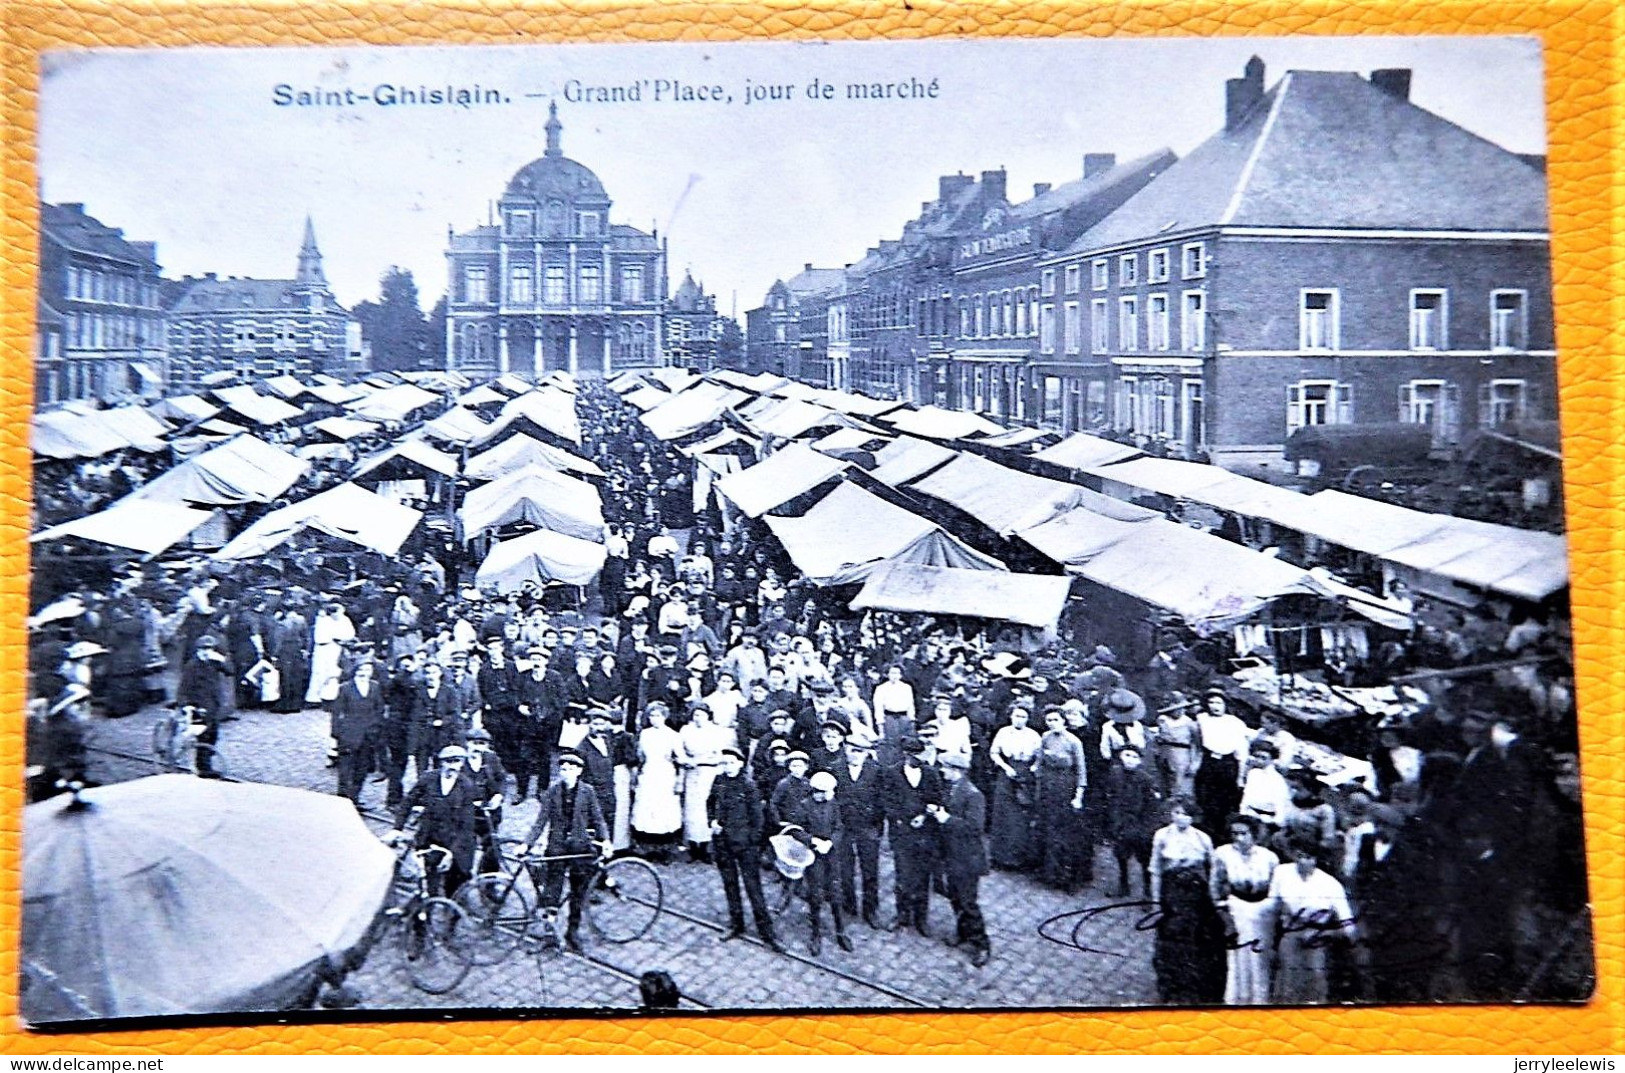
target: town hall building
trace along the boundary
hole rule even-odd
[[[666,303],[666,249],[657,236],[610,220],[611,200],[596,173],[563,155],[556,104],[549,111],[544,155],[516,171],[498,204],[496,221],[451,236],[448,250],[447,367],[479,379],[509,372],[537,376],[556,370],[594,377],[623,369],[665,365],[663,320]]]

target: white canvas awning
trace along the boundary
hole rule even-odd
[[[1334,490],[1325,490],[1307,498],[1309,509],[1292,527],[1333,544],[1371,555],[1382,556],[1389,551],[1420,540],[1447,527],[1451,520],[1448,516],[1423,512]]]
[[[673,397],[671,393],[654,386],[645,386],[634,389],[622,397],[624,402],[643,412],[650,411]]]
[[[465,539],[483,531],[519,522],[526,522],[585,540],[600,541],[604,528],[601,499],[596,488],[581,480],[550,469],[530,467],[469,491],[458,513]]]
[[[465,407],[475,407],[506,403],[511,397],[486,384],[482,384],[463,394],[458,400],[458,405]]]
[[[724,478],[717,485],[720,492],[750,518],[758,517],[810,490],[848,468],[848,464],[821,454],[800,443],[791,443],[762,462]]]
[[[377,432],[380,426],[374,422],[343,417],[332,417],[313,422],[311,427],[339,441],[346,441]]]
[[[307,387],[307,393],[323,402],[337,406],[341,406],[361,398],[368,394],[365,390],[334,382],[320,382]]]
[[[860,428],[840,428],[829,433],[811,444],[814,449],[826,453],[861,450],[869,445],[877,445],[889,442],[889,438]]]
[[[875,454],[876,466],[870,475],[882,483],[895,487],[918,477],[956,458],[959,452],[945,446],[902,435]]]
[[[885,415],[881,420],[889,422],[902,433],[934,440],[944,440],[996,435],[1005,432],[1005,428],[974,413],[945,409],[934,406],[926,406],[916,410],[899,410]]]
[[[460,445],[470,443],[488,430],[490,426],[471,411],[460,406],[451,409],[423,425],[421,431],[425,434],[441,441]]]
[[[1569,583],[1566,539],[1563,535],[1534,531],[1451,517],[1442,529],[1381,555],[1384,560],[1423,573],[1433,574],[1456,583],[1533,601],[1544,600]]]
[[[741,404],[751,397],[745,392],[710,383],[701,383],[665,401],[640,417],[645,426],[660,439],[670,441],[697,433],[722,416],[725,411]]]
[[[1005,569],[1003,564],[960,543],[935,524],[850,482],[841,482],[802,517],[765,517],[766,522],[800,572],[817,585],[838,585],[856,583],[868,577],[881,562],[900,557],[913,562],[907,551],[915,547],[922,557],[946,551],[942,543],[950,544],[956,560],[951,565],[973,569]],[[923,539],[937,533],[942,539],[934,543]]]
[[[1065,577],[1012,573],[1007,571],[973,570],[895,563],[875,569],[851,605],[852,610],[881,610],[908,613],[952,615],[999,620],[1048,631],[1055,631],[1070,589],[1070,580]]]
[[[580,444],[581,434],[572,396],[556,390],[545,389],[528,392],[505,403],[494,423],[471,442],[471,446],[482,446],[495,440],[517,423],[526,422],[545,432],[550,433],[568,442]]]
[[[31,445],[35,454],[58,459],[95,458],[130,446],[126,439],[88,414],[77,414],[63,409],[35,416],[32,426]]]
[[[385,555],[395,555],[422,517],[421,512],[350,483],[345,483],[326,490],[309,498],[265,515],[214,554],[220,560],[238,560],[260,556],[307,530],[314,530]]]
[[[661,384],[668,390],[674,392],[680,392],[700,380],[699,376],[684,369],[669,367],[652,369],[646,375],[651,379]]]
[[[440,397],[434,393],[412,384],[399,384],[378,391],[349,405],[353,416],[363,419],[387,422],[402,422],[416,412],[440,401]]]
[[[483,481],[497,479],[509,473],[532,466],[542,466],[550,469],[600,477],[605,475],[595,463],[522,434],[517,434],[470,459],[463,474],[472,480]]]
[[[181,395],[162,399],[152,404],[147,410],[158,418],[188,423],[192,423],[209,419],[220,412],[219,408],[197,395]]]
[[[1058,443],[1037,452],[1035,458],[1064,468],[1081,469],[1112,464],[1141,456],[1142,452],[1134,447],[1086,433],[1075,433]]]
[[[31,544],[67,538],[76,538],[134,551],[147,556],[157,555],[183,540],[190,534],[213,518],[215,512],[167,503],[134,503],[124,501],[103,511],[46,529],[30,537]]]
[[[245,433],[189,459],[134,491],[121,502],[163,502],[212,506],[228,506],[254,502],[267,503],[282,495],[310,469],[310,463]]]
[[[289,375],[283,375],[270,378],[263,382],[263,386],[277,396],[285,400],[291,401],[306,393],[307,389],[298,379]]]
[[[478,569],[475,580],[477,586],[503,593],[516,591],[529,581],[545,582],[556,581],[579,586],[587,585],[602,569],[608,553],[604,545],[545,529],[540,529],[522,536],[495,544]]]
[[[420,439],[408,439],[363,460],[354,473],[352,479],[358,479],[397,459],[411,463],[423,470],[444,476],[451,477],[457,475],[458,463],[456,458],[438,450]]]
[[[240,390],[250,393],[226,400],[226,410],[256,424],[264,426],[278,425],[301,415],[302,410],[279,399],[254,394],[252,388],[226,389],[232,391]],[[215,393],[223,396],[224,391]]]
[[[1132,520],[1113,518],[1084,507],[1076,507],[1038,526],[1020,531],[1019,536],[1047,557],[1061,565],[1081,564],[1121,541],[1129,538],[1142,523],[1158,516],[1147,512],[1147,518]]]
[[[1237,622],[1253,614],[1278,597],[1295,593],[1316,594],[1305,570],[1205,532],[1161,519],[1152,519],[1135,525],[1128,535],[1081,562],[1069,564],[1068,570],[1106,587],[1131,595],[1147,604],[1174,612],[1198,630]]]
[[[851,427],[851,419],[828,408],[799,400],[788,399],[778,401],[765,410],[748,418],[749,423],[760,433],[786,439],[795,439],[815,428],[826,426]]]
[[[1143,517],[1143,509],[1118,502],[1080,486],[1023,473],[970,453],[963,453],[943,467],[913,483],[914,490],[947,502],[1003,537],[1037,526],[1078,505],[1124,515],[1124,520],[1134,520],[1126,512],[1139,511]]]

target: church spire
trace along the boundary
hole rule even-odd
[[[545,126],[546,134],[546,144],[545,157],[562,157],[561,138],[562,125],[558,118],[558,113],[556,101],[551,101],[549,108],[549,118]]]
[[[325,287],[327,283],[322,266],[322,256],[317,245],[311,217],[307,214],[305,221],[303,238],[298,259],[298,265],[295,282],[300,285]]]

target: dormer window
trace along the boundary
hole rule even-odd
[[[548,201],[544,211],[544,232],[550,237],[562,236],[565,228],[566,215],[564,203],[558,200]]]
[[[505,225],[506,233],[511,236],[529,236],[532,232],[532,214],[527,210],[510,210],[505,215]]]
[[[577,214],[578,234],[584,237],[595,237],[599,235],[600,229],[600,215],[596,212],[582,212]]]

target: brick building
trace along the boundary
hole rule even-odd
[[[752,373],[767,372],[784,376],[795,376],[800,360],[801,302],[843,284],[845,275],[842,269],[815,268],[808,262],[802,271],[786,280],[776,280],[765,296],[763,305],[746,312],[745,371]]]
[[[359,326],[335,298],[326,279],[312,221],[307,216],[295,274],[292,279],[260,279],[209,274],[166,283],[169,347],[167,382],[169,393],[194,390],[209,373],[232,370],[244,379],[261,379],[284,374],[305,378],[318,373],[347,375],[364,369]]]
[[[1080,178],[1058,185],[1035,183],[1032,197],[1014,204],[1007,197],[1003,170],[982,173],[980,214],[953,244],[951,340],[934,370],[939,404],[981,412],[1003,421],[1023,421],[1071,431],[1098,426],[1105,418],[1108,369],[1079,346],[1082,337],[1077,274],[1038,266],[1051,252],[1063,249],[1176,162],[1175,154],[1166,148],[1119,166],[1113,153],[1085,153]]]
[[[87,214],[82,203],[40,205],[41,238],[36,365],[36,400],[44,404],[80,398],[114,399],[131,395],[156,397],[163,392],[166,336],[155,242],[129,241],[122,232]]]
[[[665,315],[666,338],[665,349],[667,363],[673,366],[708,372],[715,367],[725,319],[717,312],[715,296],[706,293],[702,285],[696,282],[690,273],[685,272],[685,277],[668,302]]]
[[[1043,267],[1080,282],[1079,304],[1089,358],[1112,368],[1111,422],[1118,428],[1229,458],[1276,458],[1287,436],[1304,425],[1406,421],[1427,424],[1442,448],[1471,428],[1555,415],[1555,363],[1546,185],[1541,163],[1509,152],[1409,102],[1411,71],[1340,72],[1290,71],[1266,91],[1263,64],[1255,57],[1226,88],[1225,126]]]
[[[556,105],[550,107],[544,155],[517,170],[497,205],[497,221],[448,237],[447,367],[479,378],[510,371],[538,375],[558,369],[592,377],[620,369],[665,365],[666,251],[657,235],[610,221],[611,201],[598,175],[563,154]]]

